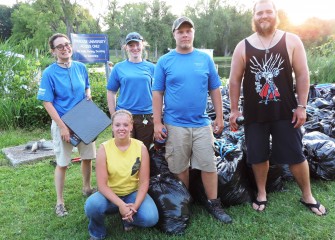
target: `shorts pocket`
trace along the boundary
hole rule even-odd
[[[169,157],[172,157],[174,150],[173,146],[169,144],[168,146],[165,146],[165,157],[166,161]]]

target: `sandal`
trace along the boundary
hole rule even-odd
[[[306,203],[301,197],[300,201],[302,204],[315,214],[319,216],[323,216],[327,214],[327,209],[325,209],[325,213],[323,213],[321,211],[320,209],[319,209],[321,205],[320,202],[317,201],[315,204],[310,203]],[[320,212],[323,214],[319,215],[312,210],[313,208],[317,209]]]
[[[92,188],[88,191],[83,191],[85,190],[82,191],[83,195],[83,196],[88,197],[94,193],[98,191],[97,190],[96,188]]]
[[[267,200],[263,201],[259,201],[258,202],[257,197],[252,203],[256,204],[258,207],[257,209],[254,209],[259,212],[263,212],[266,208],[267,204]],[[263,205],[264,205],[264,209],[263,210],[259,210],[259,208]]]
[[[63,217],[67,215],[68,215],[68,213],[66,209],[64,204],[62,202],[61,204],[57,204],[55,207],[55,212],[58,217]]]

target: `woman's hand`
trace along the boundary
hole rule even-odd
[[[133,215],[137,213],[137,210],[135,208],[133,203],[128,203],[130,204],[126,204],[121,207],[119,207],[119,210],[122,217],[122,220],[124,220],[128,222],[133,222]]]
[[[92,100],[92,97],[90,93],[89,93],[87,94],[86,95],[86,100],[89,100],[87,101]]]
[[[62,127],[60,127],[61,138],[63,141],[70,142],[70,132],[69,128],[65,125]]]

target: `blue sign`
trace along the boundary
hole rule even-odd
[[[74,60],[86,63],[106,63],[109,59],[109,54],[108,39],[106,34],[71,34],[71,40],[73,48],[73,56],[72,56]]]

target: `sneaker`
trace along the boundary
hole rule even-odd
[[[230,216],[224,212],[224,211],[221,205],[221,201],[220,198],[216,198],[218,199],[207,200],[206,204],[205,202],[205,207],[208,212],[217,219],[222,222],[228,224],[228,223],[232,223],[232,220]]]
[[[68,213],[66,209],[64,204],[63,203],[61,204],[57,204],[55,208],[55,212],[58,217],[62,217],[68,215]]]
[[[129,231],[133,230],[134,226],[133,226],[126,221],[124,220],[122,220],[122,225],[123,229],[125,232],[129,232]]]

